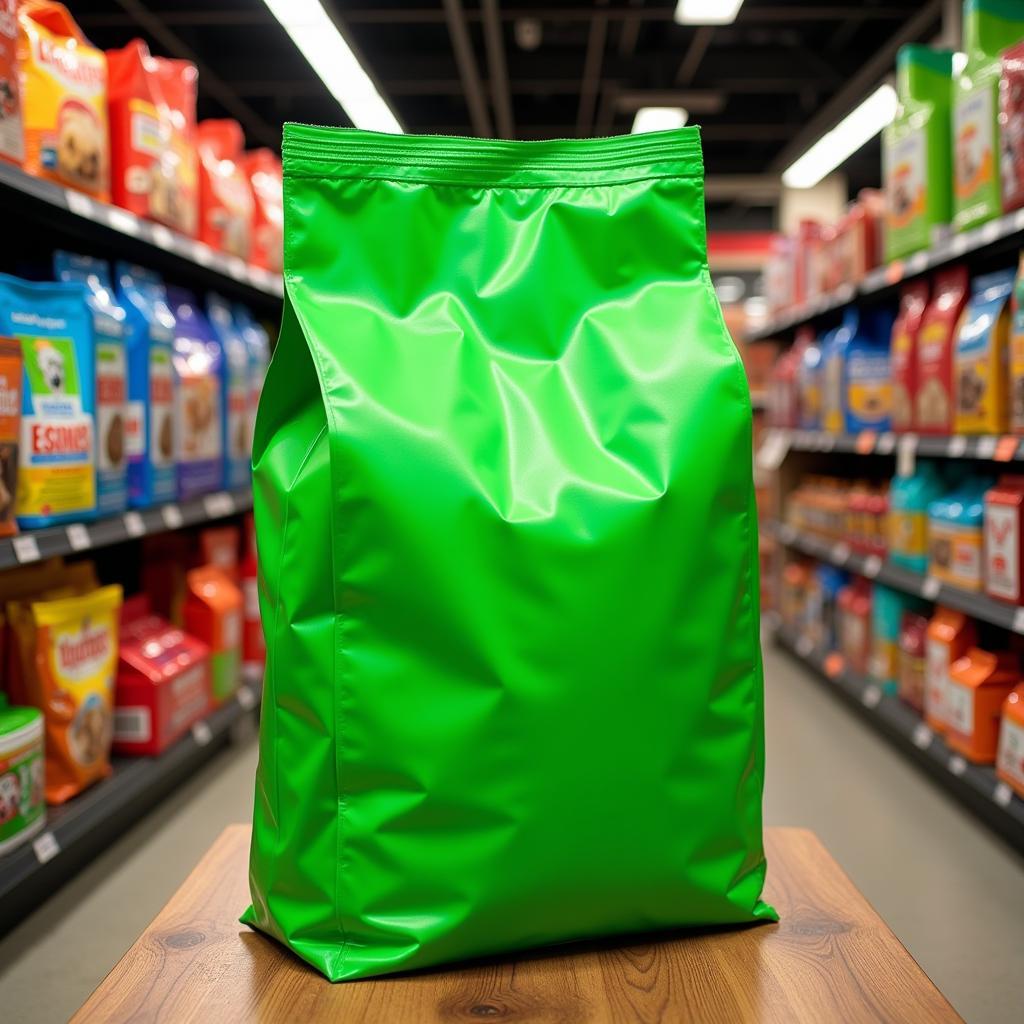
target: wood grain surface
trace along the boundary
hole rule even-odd
[[[248,825],[228,827],[178,892],[73,1018],[72,1024],[107,1022],[203,1022],[258,1021],[262,1024],[333,1021],[355,1024],[526,1022],[533,1024],[617,1024],[621,1022],[729,1022],[834,1022],[951,1022],[959,1017],[811,832],[799,829],[767,829],[766,841],[769,863],[767,898],[781,912],[781,924],[583,944],[441,970],[332,985],[273,941],[236,923],[247,902]]]

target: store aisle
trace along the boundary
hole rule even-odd
[[[1024,889],[1024,862],[956,805],[790,658],[766,649],[768,759],[766,818],[769,824],[800,824],[814,829],[873,904],[970,1024],[1002,1024],[1019,1002],[1019,951],[1024,945],[1024,925],[1015,896]],[[32,1024],[67,1019],[179,884],[225,824],[250,818],[256,744],[247,741],[213,762],[184,789],[57,894],[44,909],[0,943],[0,999],[5,1019]]]

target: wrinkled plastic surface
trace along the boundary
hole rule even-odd
[[[250,872],[253,904],[242,919],[279,939],[334,981],[574,939],[671,927],[747,922],[774,915],[759,899],[765,872],[761,833],[763,726],[750,404],[744,373],[722,321],[706,266],[700,143],[696,129],[615,139],[534,144],[384,135],[289,125],[285,132],[286,296],[283,326],[260,405],[255,442],[255,510],[268,655]]]

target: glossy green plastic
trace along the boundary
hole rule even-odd
[[[707,269],[700,144],[697,129],[610,139],[526,143],[388,135],[291,125],[285,127],[285,310],[255,429],[255,509],[267,658],[250,873],[253,904],[242,919],[280,940],[332,980],[351,979],[564,941],[666,928],[739,923],[774,917],[760,897],[765,871],[761,830],[763,722],[750,403],[744,372],[722,320]]]

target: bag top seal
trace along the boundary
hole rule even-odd
[[[701,178],[703,170],[699,128],[691,126],[665,131],[599,138],[540,141],[513,141],[445,136],[397,135],[359,130],[286,123],[282,149],[285,177],[309,177],[398,180],[484,187],[536,187],[606,185],[656,178]]]

